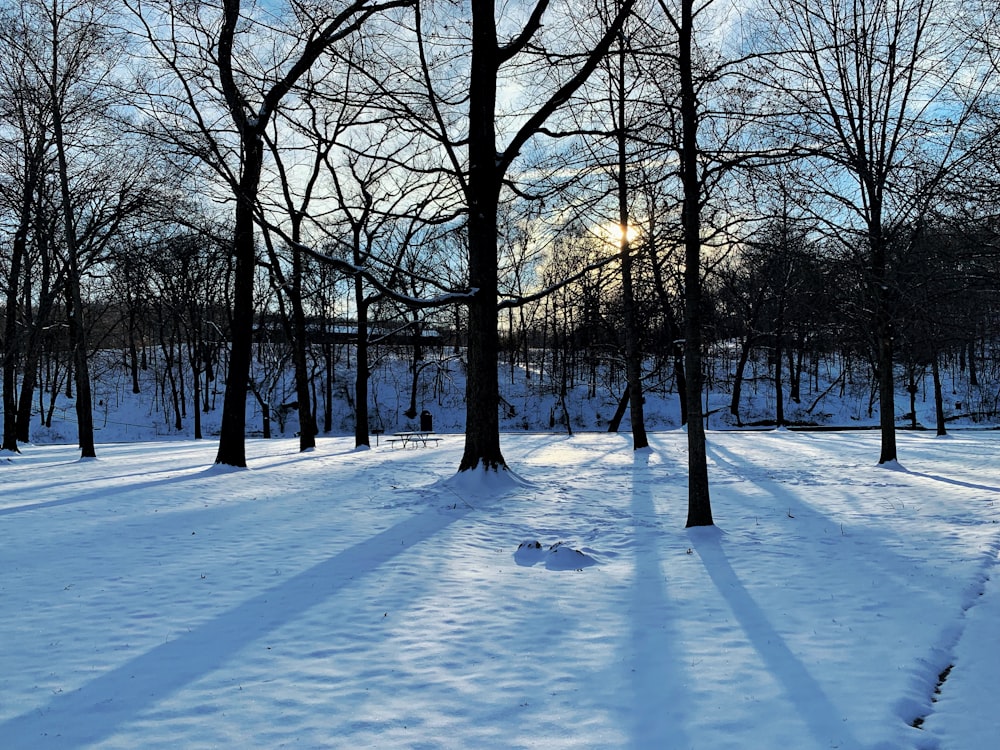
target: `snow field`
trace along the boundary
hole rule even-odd
[[[1000,684],[1000,590],[996,585],[1000,434],[968,431],[943,441],[926,434],[900,433],[901,467],[877,468],[877,433],[709,433],[709,451],[716,529],[686,530],[686,437],[680,432],[652,433],[652,449],[632,453],[629,435],[504,435],[505,456],[524,482],[455,478],[463,438],[446,435],[436,449],[354,451],[348,438],[321,439],[317,451],[300,455],[293,440],[250,441],[248,471],[214,468],[214,442],[100,445],[98,461],[79,462],[72,446],[32,446],[0,463],[0,643],[0,736],[9,748],[359,748],[898,748],[990,748],[1000,729],[990,707]],[[941,671],[954,667],[935,695]]]

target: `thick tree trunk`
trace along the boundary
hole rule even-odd
[[[87,333],[81,287],[81,274],[78,241],[69,181],[69,170],[62,124],[61,102],[55,94],[55,84],[53,83],[52,111],[53,140],[56,150],[68,266],[66,280],[70,308],[68,320],[72,349],[72,360],[76,389],[75,408],[78,426],[78,439],[82,458],[96,458],[92,404],[92,397],[89,371]],[[57,68],[58,50],[57,38],[53,35],[53,82],[60,79]]]
[[[245,446],[246,405],[252,356],[253,328],[254,323],[253,292],[254,273],[256,264],[256,250],[253,213],[258,191],[263,155],[263,145],[256,132],[250,131],[243,136],[243,167],[237,196],[234,222],[233,251],[235,262],[232,309],[230,332],[231,347],[216,463],[239,467],[246,467]]]
[[[15,433],[17,442],[26,443],[30,441],[30,425],[33,407],[33,398],[37,377],[39,362],[39,354],[37,345],[31,348],[30,342],[25,357],[20,391],[18,395]]]
[[[879,464],[897,460],[897,452],[895,430],[895,394],[893,369],[894,365],[892,340],[889,334],[883,330],[878,337],[879,354],[878,359],[878,385],[880,414],[881,450]]]
[[[497,212],[502,175],[498,170],[495,124],[496,91],[499,62],[493,0],[472,0],[472,37],[468,144],[469,170],[466,189],[468,206],[468,270],[470,287],[474,291],[468,304],[468,326],[465,448],[459,467],[460,472],[478,468],[495,471],[506,467],[499,441],[499,346],[498,325]]]
[[[466,399],[466,434],[465,449],[458,471],[464,471],[481,467],[486,470],[506,468],[499,441],[499,413],[497,302],[496,235],[495,223],[488,220],[491,215],[495,218],[495,202],[491,213],[489,207],[476,206],[487,216],[480,215],[475,222],[470,216],[469,269],[471,286],[477,290],[469,304],[469,330]]]
[[[713,525],[707,464],[707,450],[701,396],[703,388],[702,359],[702,321],[701,316],[702,294],[700,254],[701,246],[701,181],[699,170],[697,131],[698,123],[698,103],[693,70],[693,0],[682,0],[679,33],[679,65],[681,96],[682,146],[680,157],[684,199],[682,215],[685,255],[684,283],[685,295],[685,371],[687,382],[688,492],[687,527]]]
[[[87,337],[83,313],[82,295],[78,279],[67,279],[72,297],[72,310],[68,320],[71,331],[74,380],[76,391],[75,411],[78,425],[78,436],[81,458],[96,458],[92,404],[92,393],[89,372]],[[78,272],[70,274],[75,277]]]

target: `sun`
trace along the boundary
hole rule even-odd
[[[637,241],[641,235],[641,231],[639,227],[635,225],[629,225],[625,226],[615,223],[605,223],[597,226],[594,230],[594,234],[604,241],[617,246],[620,244],[624,235],[629,243],[631,244]]]

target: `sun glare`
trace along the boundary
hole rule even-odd
[[[596,235],[607,242],[618,246],[621,242],[624,235],[629,243],[633,243],[640,237],[640,227],[633,225],[624,226],[616,223],[609,223],[600,225],[594,230]]]

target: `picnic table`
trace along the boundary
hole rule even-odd
[[[418,431],[407,431],[394,433],[393,437],[387,440],[390,446],[394,448],[398,446],[404,448],[411,447],[428,447],[431,442],[436,446],[440,438],[436,436],[430,431],[416,430]]]

